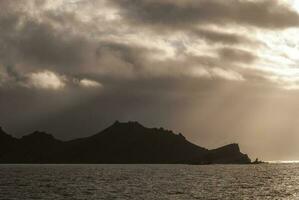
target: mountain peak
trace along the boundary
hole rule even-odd
[[[22,137],[22,139],[30,139],[45,140],[56,140],[53,135],[49,134],[45,132],[38,131],[34,131],[34,132],[28,135]]]
[[[131,129],[142,128],[146,128],[138,122],[136,121],[120,122],[118,120],[114,122],[109,128],[109,129],[113,128],[122,129]]]
[[[131,121],[125,122],[121,122],[117,120],[116,120],[113,125],[129,125],[134,126],[134,125],[138,126],[142,126],[143,127],[138,121]]]
[[[222,147],[222,149],[232,150],[236,151],[240,151],[239,144],[235,143],[232,143],[227,145]]]

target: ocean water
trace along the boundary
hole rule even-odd
[[[193,199],[213,199],[217,200],[222,199],[272,199],[299,199],[299,164],[265,164],[261,165],[212,165],[206,166],[184,165],[0,165],[0,200],[31,200],[38,199],[43,200],[76,199],[80,200],[117,199],[123,200],[140,199],[144,200],[149,199],[169,199],[173,200],[178,199],[186,200]]]

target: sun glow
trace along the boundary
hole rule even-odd
[[[294,9],[298,12],[299,12],[299,1],[297,0],[289,0],[290,3]]]

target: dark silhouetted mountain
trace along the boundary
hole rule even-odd
[[[229,164],[246,164],[251,162],[247,155],[241,153],[238,144],[233,144],[212,150],[205,149],[189,142],[182,134],[176,134],[171,131],[160,128],[147,128],[136,122],[131,122],[125,123],[115,122],[114,124],[99,133],[89,137],[68,141],[62,141],[55,139],[52,135],[42,132],[36,132],[18,139],[12,137],[0,129],[0,163],[153,163],[202,164]]]
[[[7,154],[9,151],[10,153],[12,149],[17,141],[18,140],[14,138],[6,133],[2,128],[1,126],[0,128],[0,160],[1,160],[3,156]]]

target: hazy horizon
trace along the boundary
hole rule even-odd
[[[123,121],[138,121],[147,127],[163,127],[182,134],[191,142],[210,149],[231,143],[239,143],[242,152],[247,153],[253,159],[257,157],[263,160],[299,160],[299,37],[299,2],[295,0],[32,0],[28,1],[16,0],[0,0],[0,125],[10,134],[17,137],[28,134],[36,130],[45,131],[60,139],[69,139],[89,136],[98,132],[110,125],[116,120]]]

